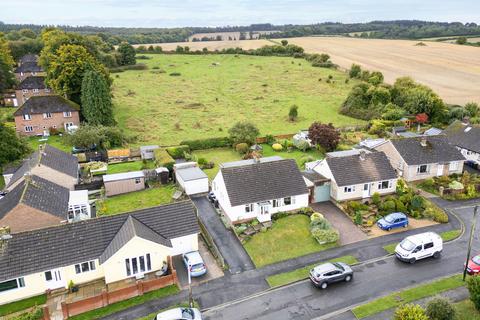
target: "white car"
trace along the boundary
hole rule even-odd
[[[433,232],[427,232],[421,234],[413,235],[406,238],[396,246],[395,253],[396,257],[400,260],[405,262],[414,263],[418,260],[430,257],[439,258],[443,249],[443,241],[441,237],[437,234]]]
[[[170,310],[159,313],[153,320],[202,320],[201,314],[199,310],[195,308],[176,308]]]
[[[206,265],[205,264],[199,252],[197,251],[191,251],[193,252],[189,252],[182,255],[185,266],[190,272],[191,277],[198,277],[204,275],[207,271]]]

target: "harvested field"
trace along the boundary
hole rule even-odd
[[[200,50],[207,48],[212,51],[216,50],[220,50],[224,49],[229,48],[241,47],[246,50],[259,48],[265,45],[272,45],[271,41],[260,39],[262,40],[256,40],[216,41],[190,42],[163,43],[134,45],[134,47],[143,46],[147,47],[151,45],[156,46],[160,46],[165,51],[171,51],[175,50],[177,46],[188,46],[191,51]]]

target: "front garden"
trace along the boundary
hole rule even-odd
[[[476,174],[472,174],[465,172],[461,175],[454,174],[449,176],[443,176],[427,179],[418,184],[417,186],[427,192],[438,195],[444,199],[451,200],[463,200],[476,198],[480,198],[480,176]]]

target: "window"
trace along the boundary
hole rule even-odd
[[[350,193],[355,192],[355,186],[347,186],[345,187],[344,188],[344,192],[346,193]]]
[[[130,259],[127,258],[125,261],[126,265],[126,268],[127,276],[130,276],[131,274],[130,263]]]
[[[52,118],[52,114],[49,112],[43,114],[44,119],[47,119]]]
[[[282,206],[281,205],[280,200],[276,199],[274,199],[273,202],[273,206],[274,208]]]
[[[39,89],[33,89],[34,94],[35,93],[38,93],[39,91]]]
[[[421,173],[420,174],[424,173],[428,173],[428,165],[421,165],[417,167],[417,173]]]
[[[45,277],[46,281],[51,281],[53,279],[52,274],[52,272],[51,271],[47,271],[46,273],[45,271]]]
[[[78,264],[75,265],[75,270],[76,274],[78,274],[95,270],[96,269],[95,262],[93,259],[92,261],[90,261]]]
[[[141,182],[141,178],[135,178],[135,184],[140,184]]]
[[[88,215],[88,209],[86,204],[83,204],[79,205],[71,205],[69,206],[68,217],[69,220],[74,220],[72,219],[78,218],[82,215]]]
[[[31,115],[29,114],[24,114],[23,117],[24,120],[31,120]]]
[[[151,265],[150,254],[146,254],[145,256],[141,256],[128,259],[129,258],[125,259],[126,270],[127,276],[134,275],[145,272],[151,271]]]
[[[150,254],[146,254],[147,266],[147,270],[151,270],[151,265]]]
[[[144,256],[140,256],[139,258],[140,270],[141,272],[145,272],[145,260]]]
[[[378,182],[378,189],[386,189],[391,188],[393,184],[392,180],[384,180],[386,181],[382,181]]]
[[[253,204],[249,204],[245,206],[245,210],[248,214],[249,213],[254,211],[254,206]]]
[[[433,242],[429,243],[424,244],[424,249],[429,249],[434,247],[434,246]]]
[[[293,204],[292,203],[292,197],[285,197],[284,199],[283,197],[283,202],[285,206]]]
[[[24,89],[21,91],[25,94],[28,93],[28,89]]]
[[[449,165],[449,169],[450,171],[454,171],[458,170],[459,166],[459,163],[456,161],[452,162]]]
[[[50,91],[50,89],[48,88],[43,89],[45,90],[45,93],[49,93]]]
[[[2,292],[19,288],[25,287],[25,285],[24,278],[22,277],[20,278],[18,278],[6,281],[0,282],[0,292]]]
[[[33,127],[31,126],[25,126],[25,132],[33,132]]]
[[[66,117],[71,117],[72,116],[70,111],[66,111],[68,112],[63,112],[63,116]]]

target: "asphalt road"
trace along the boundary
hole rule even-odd
[[[251,320],[313,319],[319,317],[328,318],[335,313],[350,307],[411,286],[461,272],[466,255],[468,236],[473,207],[467,207],[475,202],[466,202],[461,208],[451,209],[465,222],[467,233],[457,240],[453,242],[445,244],[441,259],[426,259],[413,265],[402,263],[392,256],[354,267],[355,275],[353,282],[332,285],[326,290],[320,290],[314,287],[307,281],[299,282],[289,286],[270,291],[235,302],[212,308],[203,313],[206,319]],[[478,228],[475,236],[473,253],[478,253],[480,249],[480,220],[477,224]],[[454,205],[448,204],[449,208]]]

